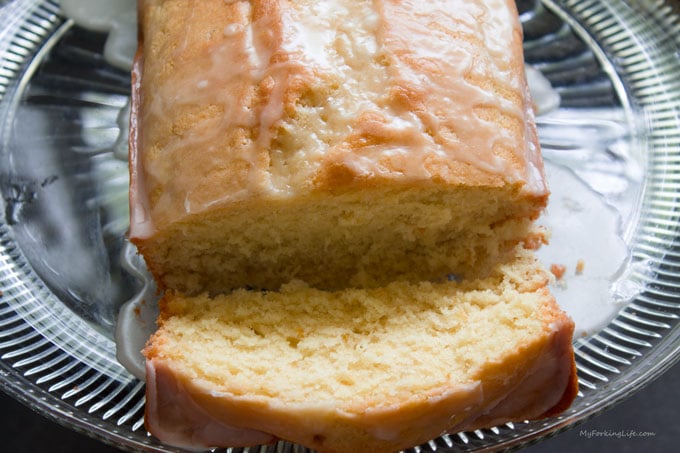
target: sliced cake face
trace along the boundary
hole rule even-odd
[[[170,292],[163,301],[160,328],[146,349],[149,378],[147,422],[163,434],[169,424],[196,441],[201,436],[192,407],[200,407],[200,419],[299,443],[323,451],[354,451],[361,447],[376,451],[392,451],[425,442],[451,430],[474,429],[494,423],[537,418],[569,403],[574,395],[573,352],[571,346],[572,323],[554,304],[545,286],[548,278],[526,255],[496,269],[492,276],[477,281],[414,284],[399,282],[377,289],[349,289],[332,292],[312,289],[301,283],[288,284],[279,292],[237,291],[229,295],[210,298],[205,296],[187,297]],[[186,414],[184,419],[169,418],[167,414]],[[204,446],[216,446],[203,438]]]
[[[217,209],[195,218],[196,223],[179,223],[147,241],[136,241],[149,266],[164,286],[192,294],[208,291],[214,294],[241,287],[275,289],[293,279],[300,279],[317,288],[338,289],[349,286],[377,287],[395,280],[441,280],[453,274],[459,277],[473,277],[487,271],[491,265],[511,252],[517,241],[530,236],[533,204],[526,203],[523,217],[517,211],[518,207],[485,189],[466,188],[447,194],[434,190],[412,188],[393,191],[383,189],[342,194],[332,197],[316,197],[314,202],[298,198],[279,202],[254,202],[227,210]]]
[[[142,46],[134,70],[131,148],[131,239],[139,246],[155,276],[167,287],[195,293],[206,287],[212,292],[247,286],[273,289],[296,277],[318,287],[379,286],[396,277],[414,281],[477,271],[527,236],[528,226],[545,205],[547,191],[523,69],[521,33],[513,2],[501,0],[481,2],[414,2],[333,0],[322,2],[145,0],[140,2]]]

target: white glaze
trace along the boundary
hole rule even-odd
[[[553,89],[549,80],[543,75],[541,71],[529,65],[525,65],[525,71],[527,76],[527,80],[531,95],[535,105],[536,115],[546,114],[559,108],[561,101],[559,93]]]
[[[540,249],[537,254],[547,268],[554,264],[566,266],[566,274],[552,285],[552,290],[559,304],[573,319],[576,325],[575,337],[593,334],[605,326],[622,306],[623,300],[612,299],[612,285],[629,260],[628,246],[621,237],[621,219],[619,213],[567,168],[546,161],[546,172],[550,186],[553,190],[548,208],[538,223],[546,226],[551,232],[550,244]],[[575,269],[581,259],[585,265],[580,275]]]
[[[259,15],[256,4],[244,2],[215,7],[213,14],[228,16],[229,33],[208,33],[214,25],[189,8],[183,12],[184,33],[168,38],[161,18],[145,26],[144,55],[155,55],[142,61],[142,89],[144,93],[136,120],[145,130],[138,143],[140,150],[133,174],[143,178],[147,191],[136,194],[135,199],[149,208],[142,229],[131,223],[131,238],[142,240],[149,237],[149,224],[156,232],[215,206],[230,206],[245,198],[274,199],[308,193],[311,181],[324,176],[329,168],[353,168],[356,180],[379,178],[399,182],[429,180],[433,175],[449,177],[449,163],[467,164],[492,179],[501,178],[511,183],[522,182],[521,191],[539,197],[546,193],[538,147],[534,145],[533,109],[521,64],[521,31],[516,16],[505,0],[489,0],[487,7],[465,2],[452,14],[449,1],[399,2],[362,0],[348,5],[333,1],[272,4],[266,15]],[[302,92],[323,96],[337,89],[339,94],[309,110]],[[293,141],[286,147],[278,140],[283,129]],[[242,131],[247,138],[229,141],[234,131]],[[157,43],[170,38],[179,44],[171,48]],[[196,120],[192,112],[197,109],[207,113]],[[295,115],[289,112],[294,100],[299,101]],[[228,169],[237,169],[238,179],[228,175]],[[224,191],[210,190],[215,187],[230,187]],[[198,176],[211,184],[197,183]],[[148,202],[140,197],[155,194]]]
[[[136,0],[61,0],[60,4],[63,13],[78,25],[84,28],[100,32],[110,32],[105,46],[104,55],[109,63],[122,69],[129,70],[132,66],[132,62],[137,46],[137,15]]]
[[[141,352],[150,336],[156,329],[156,320],[158,316],[158,301],[156,287],[152,277],[147,271],[142,258],[137,252],[135,247],[127,241],[121,253],[122,267],[130,274],[143,283],[143,287],[132,299],[125,303],[119,312],[116,326],[115,337],[117,348],[116,355],[119,362],[132,374],[140,380],[145,380],[145,360]]]
[[[119,17],[132,11],[136,11],[136,0],[61,0],[60,5],[62,10],[66,16],[74,20],[79,26],[96,31],[105,32],[110,31],[119,19]]]
[[[134,56],[137,49],[137,11],[134,9],[124,11],[113,20],[109,34],[104,47],[104,58],[112,65],[125,70],[130,70],[132,66]]]

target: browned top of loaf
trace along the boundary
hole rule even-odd
[[[137,108],[133,110],[132,167],[143,180],[133,183],[133,197],[145,197],[144,206],[157,226],[222,203],[261,197],[303,196],[383,185],[418,185],[510,187],[511,191],[544,200],[547,193],[523,68],[522,37],[513,1],[491,0],[486,2],[414,1],[272,1],[231,2],[222,0],[144,0],[140,2],[142,50],[138,64]]]

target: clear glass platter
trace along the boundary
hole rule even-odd
[[[162,444],[144,430],[144,384],[117,361],[115,334],[118,313],[124,303],[144,291],[148,283],[125,264],[127,217],[127,166],[124,155],[124,130],[120,127],[129,93],[129,73],[110,65],[103,56],[107,35],[82,29],[64,16],[55,0],[0,0],[0,189],[3,195],[0,216],[0,388],[57,422],[124,449],[165,452],[177,450]],[[547,163],[577,180],[614,213],[619,225],[615,237],[626,245],[626,266],[607,281],[605,300],[586,290],[577,295],[584,307],[603,303],[613,310],[604,323],[584,329],[575,340],[580,392],[573,406],[561,416],[543,421],[508,424],[490,429],[442,436],[412,451],[486,451],[525,445],[569,427],[628,397],[672,365],[680,356],[680,3],[660,0],[519,0],[527,62],[549,80],[561,99],[559,108],[538,118],[539,132]],[[576,234],[573,249],[584,248],[598,223]],[[304,451],[300,447],[282,442],[256,451]],[[567,283],[578,290],[579,280],[571,275]]]

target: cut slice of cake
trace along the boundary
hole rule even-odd
[[[295,1],[140,0],[140,47],[133,75],[131,154],[131,240],[136,244],[161,287],[194,294],[207,290],[213,294],[241,287],[273,289],[296,278],[322,289],[381,286],[395,280],[434,280],[451,273],[461,276],[477,276],[528,236],[532,222],[544,208],[548,195],[523,65],[522,34],[513,0],[464,1],[312,0]]]
[[[509,263],[497,265],[485,279],[431,283],[396,282],[380,288],[321,291],[295,281],[278,291],[266,292],[239,290],[227,295],[187,297],[168,291],[161,304],[160,327],[144,351],[147,358],[147,428],[164,442],[187,447],[218,447],[254,445],[284,439],[324,452],[393,451],[419,445],[445,433],[488,427],[501,423],[546,417],[567,409],[576,394],[576,381],[572,343],[573,323],[557,306],[547,287],[548,277],[529,252],[522,250]]]

